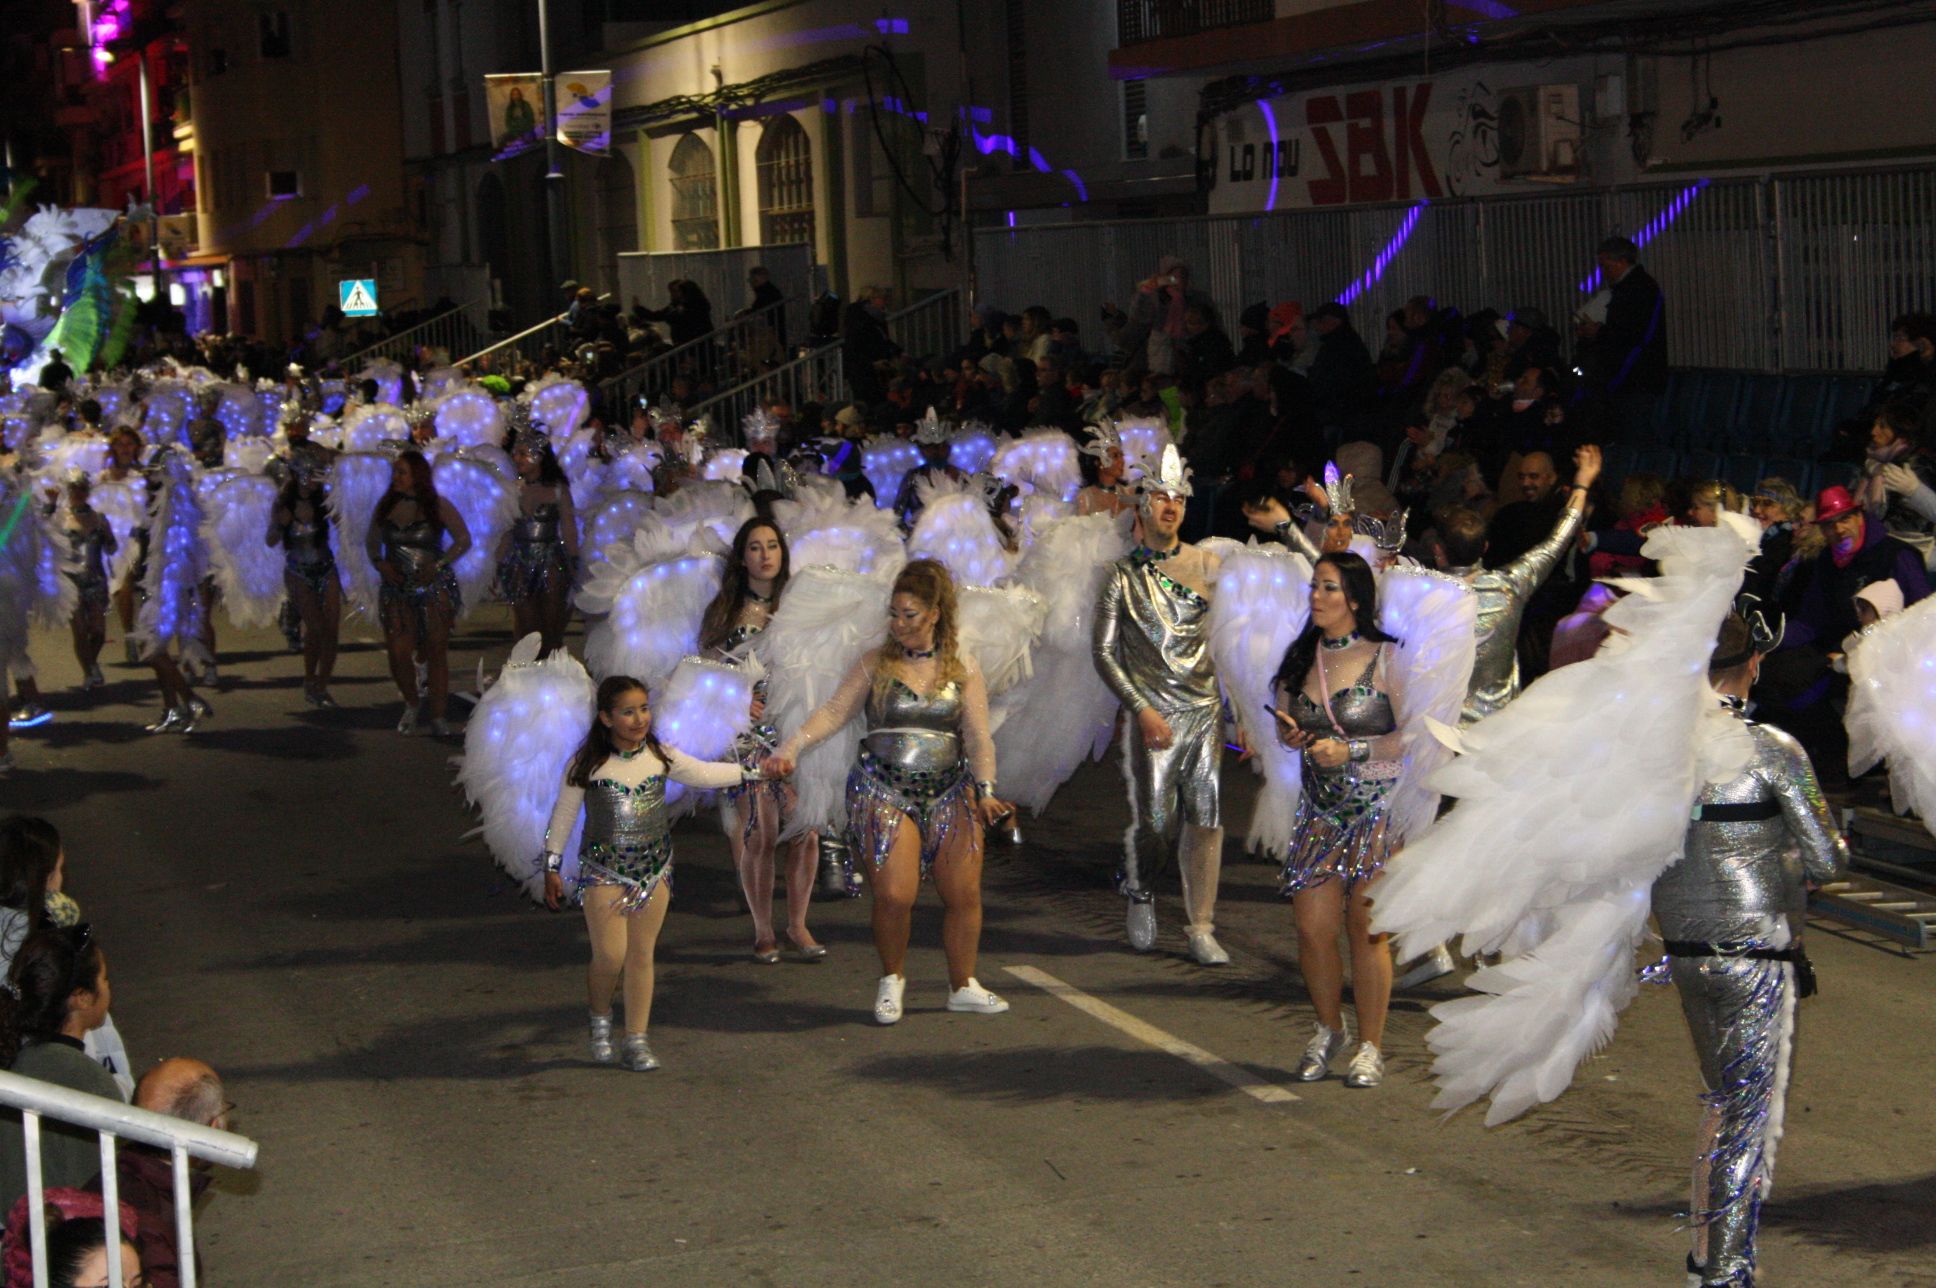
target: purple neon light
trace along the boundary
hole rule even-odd
[[[1474,12],[1486,18],[1501,20],[1520,16],[1517,10],[1495,0],[1449,0],[1448,7]]]
[[[1709,185],[1710,180],[1704,177],[1697,180],[1675,196],[1666,207],[1633,236],[1636,246],[1643,248],[1679,218]],[[1582,294],[1590,294],[1598,290],[1603,280],[1602,270],[1597,265],[1577,287]]]
[[[1337,303],[1348,306],[1379,281],[1401,252],[1417,226],[1430,200],[1422,199],[1410,208],[1394,235],[1363,274],[1337,298]]]
[[[1271,147],[1269,164],[1271,172],[1270,184],[1267,196],[1266,213],[1274,211],[1278,195],[1279,185],[1279,175],[1277,161],[1277,147],[1280,137],[1274,113],[1268,102],[1259,99],[1257,105],[1264,117]]]

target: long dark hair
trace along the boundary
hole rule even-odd
[[[411,474],[416,490],[415,495],[410,498],[417,507],[421,518],[427,519],[441,531],[443,527],[440,500],[434,486],[432,468],[427,458],[420,450],[408,449],[398,455],[397,460],[405,464]],[[376,519],[385,519],[397,503],[406,497],[392,488],[384,494],[376,510]]]
[[[1320,568],[1328,564],[1337,570],[1347,601],[1354,604],[1355,629],[1361,638],[1375,642],[1398,642],[1377,626],[1377,583],[1370,566],[1356,553],[1346,551],[1326,554],[1313,569],[1314,582]],[[1322,633],[1321,629],[1313,620],[1288,649],[1275,678],[1292,696],[1302,691],[1310,669],[1314,662]]]
[[[536,481],[541,486],[564,486],[569,482],[548,439],[539,442],[535,447],[526,447],[536,455],[538,466],[538,477]],[[515,435],[509,435],[508,451],[514,455],[519,445],[515,442]]]
[[[58,862],[62,847],[58,830],[45,818],[15,814],[0,822],[0,905],[26,914],[28,930],[39,928],[45,921],[46,888]]]
[[[296,504],[305,497],[298,474],[292,471],[279,492],[275,504],[277,508],[287,512],[294,518]],[[328,485],[326,481],[318,481],[313,498],[310,502],[318,515],[324,514],[328,495]]]
[[[730,632],[741,604],[750,591],[745,566],[746,550],[754,532],[762,528],[770,529],[779,541],[781,552],[780,570],[773,583],[771,599],[776,609],[790,575],[790,549],[783,532],[775,520],[765,515],[755,515],[740,526],[733,539],[731,556],[722,578],[720,590],[705,610],[699,633],[699,646],[704,651],[718,647]]]
[[[616,751],[608,725],[595,716],[585,739],[571,760],[567,776],[570,785],[582,788],[589,787],[591,774]],[[646,685],[638,679],[623,675],[613,675],[604,680],[597,691],[597,710],[600,715],[614,710],[625,693],[636,691],[650,695]],[[669,763],[669,759],[654,733],[649,730],[644,743],[661,761]]]
[[[99,946],[94,943],[87,923],[72,928],[44,927],[27,936],[17,953],[7,978],[7,989],[0,992],[0,1067],[12,1069],[25,1039],[47,1039],[57,1034],[69,1018],[71,994],[80,989],[98,990],[104,969]]]

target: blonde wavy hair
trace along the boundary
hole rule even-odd
[[[904,566],[893,583],[889,598],[905,594],[915,599],[923,608],[936,612],[933,641],[936,665],[935,685],[965,679],[967,671],[959,652],[957,627],[958,605],[955,583],[945,565],[933,559],[915,559]],[[890,632],[883,645],[873,679],[872,692],[876,699],[883,697],[888,686],[905,672],[909,659],[906,651]]]

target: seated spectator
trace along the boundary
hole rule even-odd
[[[1637,471],[1623,479],[1614,507],[1615,517],[1610,526],[1585,533],[1584,548],[1589,553],[1588,570],[1592,578],[1641,575],[1647,572],[1650,563],[1639,554],[1647,534],[1671,519],[1665,504],[1667,483],[1659,474]]]
[[[1081,343],[1078,324],[1074,319],[1065,317],[1053,321],[1050,326],[1049,354],[1057,359],[1066,371],[1077,372],[1088,365],[1089,355],[1085,352]]]
[[[1858,625],[1856,631],[1843,638],[1839,651],[1830,654],[1831,667],[1840,674],[1848,674],[1848,656],[1861,646],[1864,631],[1886,618],[1902,612],[1904,607],[1900,587],[1892,579],[1869,584],[1856,593],[1855,609]]]
[[[1562,367],[1561,337],[1542,310],[1529,307],[1514,309],[1505,327],[1503,376],[1511,380],[1527,367],[1537,367],[1552,371]]]
[[[1814,525],[1803,523],[1806,505],[1792,484],[1778,476],[1761,480],[1749,502],[1749,512],[1763,530],[1758,553],[1751,559],[1741,592],[1763,605],[1789,611],[1796,586],[1795,572],[1801,559],[1808,555],[1800,538],[1807,534],[1819,534]]]
[[[1264,302],[1256,302],[1244,308],[1239,317],[1236,360],[1239,365],[1253,367],[1271,359],[1271,338],[1269,334],[1269,308]]]
[[[1908,501],[1917,490],[1936,484],[1936,457],[1932,457],[1921,439],[1921,411],[1914,403],[1902,399],[1884,406],[1874,421],[1862,473],[1853,492],[1869,518],[1881,521],[1888,534],[1923,553],[1926,564],[1936,546],[1936,524]],[[1892,488],[1884,474],[1892,465],[1913,475],[1917,486],[1906,488],[1899,485],[1906,480],[1897,475],[1898,486]]]
[[[83,1038],[105,1018],[112,998],[105,959],[86,924],[68,928],[47,927],[30,932],[22,943],[7,977],[9,989],[0,993],[0,1066],[20,1075],[119,1102],[124,1098],[112,1075],[85,1054]],[[100,1170],[96,1132],[49,1119],[41,1124],[42,1180],[48,1186],[82,1186]],[[20,1119],[10,1112],[0,1122],[0,1206],[8,1210],[27,1190]]]
[[[1520,459],[1516,475],[1519,497],[1495,511],[1487,530],[1485,564],[1488,569],[1501,570],[1520,559],[1553,532],[1567,503],[1569,492],[1560,488],[1552,457],[1543,451],[1530,453]],[[1575,607],[1581,594],[1577,547],[1570,547],[1529,603],[1522,621],[1519,639],[1520,665],[1528,680],[1545,672],[1552,633],[1558,621]]]
[[[1285,301],[1273,307],[1267,317],[1266,331],[1271,358],[1278,363],[1295,364],[1303,357],[1308,347],[1308,330],[1301,303],[1297,301]]]
[[[1724,510],[1739,513],[1743,510],[1739,494],[1730,484],[1717,480],[1703,480],[1687,485],[1684,506],[1675,513],[1675,522],[1684,526],[1712,527],[1717,526],[1719,513]]]
[[[1376,371],[1368,349],[1354,327],[1344,306],[1329,302],[1312,312],[1310,326],[1316,338],[1315,353],[1307,370],[1321,426],[1328,430],[1346,424],[1365,404],[1376,384]]]
[[[1236,354],[1229,337],[1216,325],[1214,312],[1201,304],[1193,304],[1184,309],[1183,336],[1176,348],[1176,372],[1181,380],[1207,380],[1228,371],[1237,365]]]
[[[149,1288],[175,1288],[180,1280],[173,1161],[168,1151],[124,1140],[118,1149],[117,1168],[119,1194],[125,1206],[134,1209],[136,1241]],[[133,1101],[137,1107],[199,1125],[227,1131],[233,1109],[220,1078],[211,1067],[198,1060],[178,1058],[163,1061],[141,1077]],[[190,1203],[208,1188],[211,1178],[207,1163],[197,1160],[190,1163]],[[89,1188],[99,1191],[104,1187],[98,1173]]]
[[[1024,309],[1021,315],[1021,327],[1014,353],[1017,358],[1031,362],[1038,362],[1049,353],[1052,340],[1051,334],[1052,318],[1047,308],[1040,305],[1031,305]]]
[[[45,1255],[49,1288],[110,1288],[105,1205],[100,1194],[71,1187],[51,1187],[42,1192],[45,1215]],[[32,1288],[34,1281],[29,1204],[24,1196],[10,1208],[0,1260],[4,1265],[5,1288]],[[118,1203],[121,1249],[122,1288],[150,1288],[156,1281],[144,1277],[144,1264],[134,1241],[137,1220],[129,1202]]]

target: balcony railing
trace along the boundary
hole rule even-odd
[[[1120,42],[1125,46],[1156,39],[1193,35],[1205,31],[1271,21],[1275,16],[1275,0],[1118,0]]]

